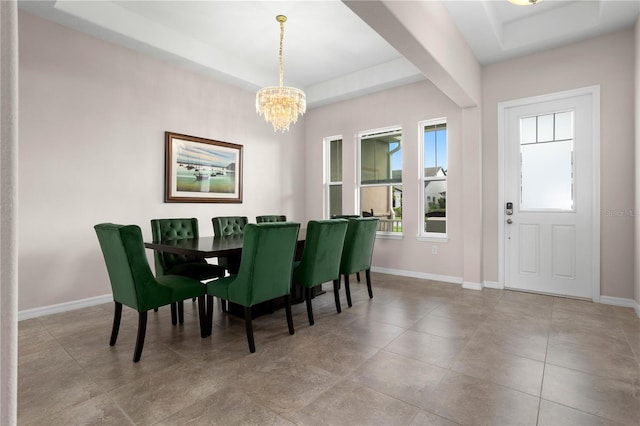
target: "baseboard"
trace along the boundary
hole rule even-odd
[[[609,296],[605,296],[601,295],[600,298],[600,303],[617,306],[625,307],[629,307],[634,309],[638,317],[640,317],[640,304],[633,299],[613,297]]]
[[[385,274],[396,275],[414,278],[437,281],[459,284],[463,284],[463,278],[459,277],[442,275],[425,273],[410,271],[376,267],[372,267],[371,271]]]
[[[31,309],[20,311],[18,313],[18,321],[45,316],[48,315],[74,310],[106,303],[113,301],[113,295],[110,294],[100,296],[52,305]]]
[[[504,285],[502,285],[498,282],[494,281],[483,281],[483,284],[485,288],[497,289],[502,290],[504,289]]]
[[[462,288],[466,289],[475,290],[482,290],[483,288],[483,284],[481,283],[472,282],[468,281],[463,281],[462,286]]]

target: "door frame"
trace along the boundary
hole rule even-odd
[[[592,86],[502,102],[498,102],[498,242],[498,282],[499,288],[505,288],[506,263],[505,258],[506,254],[505,247],[505,224],[506,220],[505,209],[505,150],[506,124],[505,115],[507,110],[514,107],[519,107],[537,103],[553,101],[576,96],[590,95],[592,99],[592,134],[593,138],[592,167],[593,174],[592,195],[592,239],[591,262],[592,268],[591,273],[592,277],[591,300],[595,302],[600,302],[600,194],[601,187],[600,172],[600,85]]]

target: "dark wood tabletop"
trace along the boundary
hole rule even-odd
[[[144,245],[147,248],[164,252],[203,258],[226,256],[235,253],[240,253],[242,249],[243,236],[214,237],[215,236],[202,236],[198,238],[189,238],[166,241],[161,241],[145,242]],[[301,228],[298,235],[298,244],[303,243],[306,236],[306,228]]]

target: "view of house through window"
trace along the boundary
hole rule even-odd
[[[328,218],[338,215],[342,215],[342,138],[328,138],[324,140],[327,146],[327,182],[325,195],[327,202],[327,208]]]
[[[402,138],[401,129],[396,128],[373,132],[364,132],[359,135],[360,153],[360,204],[362,216],[374,216],[379,218],[378,231],[398,233],[402,233]]]
[[[422,234],[427,236],[436,234],[447,235],[446,207],[448,159],[447,154],[447,127],[445,119],[424,121],[420,123],[423,136],[422,176],[423,184],[422,204],[424,223],[422,229]]]

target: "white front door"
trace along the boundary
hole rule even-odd
[[[599,298],[595,291],[595,284],[599,287],[599,265],[592,264],[599,261],[599,249],[594,251],[594,244],[599,246],[598,217],[594,208],[599,202],[598,188],[595,161],[597,156],[594,120],[598,93],[587,90],[530,99],[503,105],[503,170],[504,188],[502,220],[504,243],[504,284],[506,288],[586,298]]]

